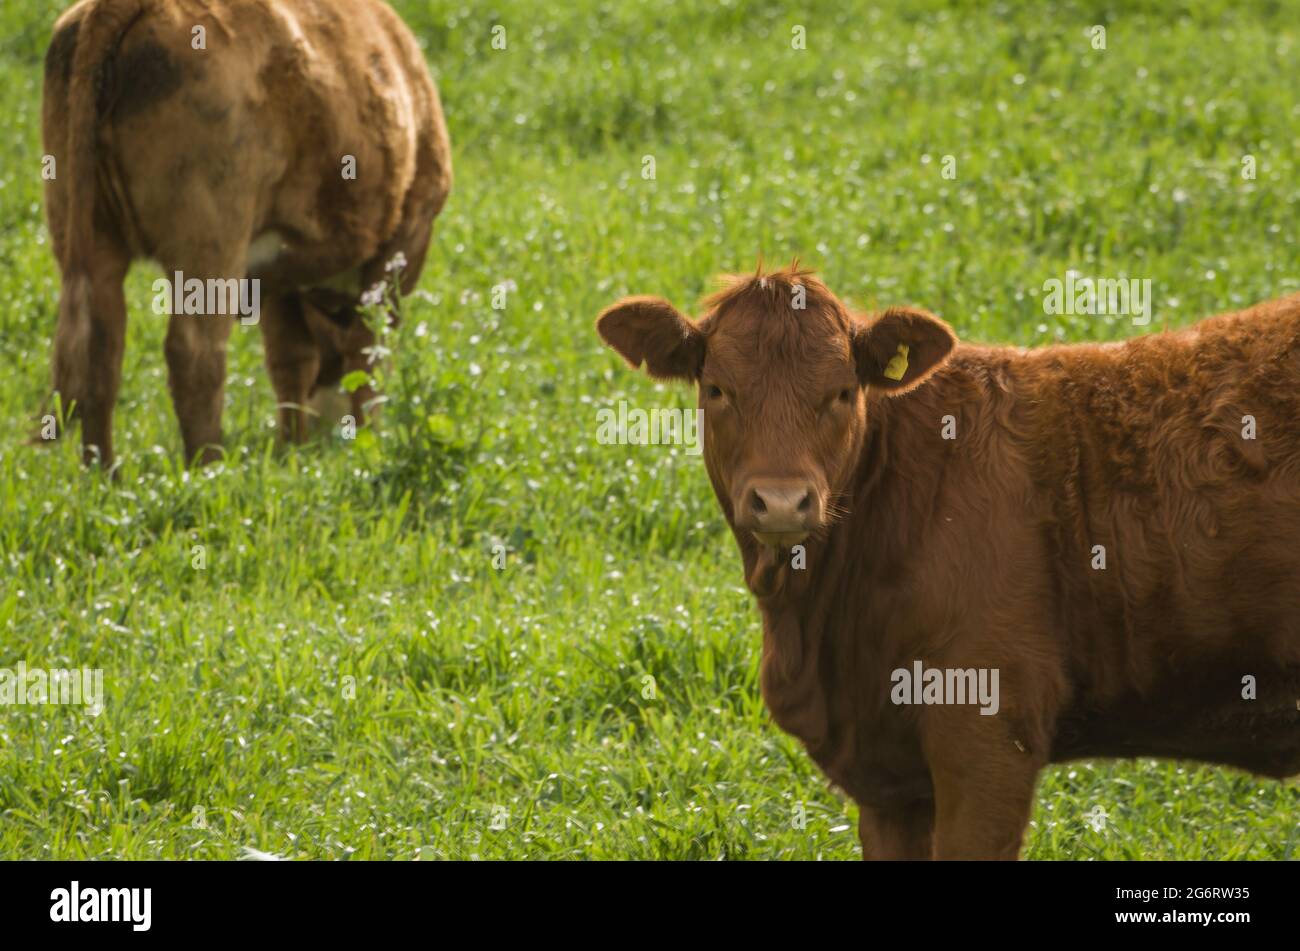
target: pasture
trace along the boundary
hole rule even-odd
[[[150,309],[156,270],[138,263],[128,281],[128,347],[115,429],[120,478],[82,469],[74,440],[28,447],[46,393],[59,280],[41,210],[40,64],[60,3],[27,0],[0,13],[0,421],[0,666],[103,668],[104,711],[37,705],[0,707],[0,858],[239,858],[249,848],[291,858],[853,859],[860,854],[853,807],[838,797],[797,742],[771,724],[758,691],[759,619],[701,461],[677,447],[606,445],[596,439],[601,408],[693,406],[694,394],[626,371],[593,332],[595,314],[625,292],[660,294],[689,310],[718,273],[799,258],[861,309],[912,302],[943,316],[963,339],[1021,344],[1121,338],[1300,290],[1300,111],[1291,84],[1300,32],[1286,5],[1139,1],[1105,20],[1088,4],[809,0],[795,9],[758,0],[395,2],[425,46],[452,133],[456,181],[419,286],[393,335],[380,426],[351,441],[329,433],[298,449],[274,445],[274,404],[256,327],[235,329],[227,385],[226,462],[187,472],[166,385],[162,319]],[[1293,859],[1300,855],[1300,788],[1213,768],[1147,761],[1056,766],[1044,774],[1024,854],[1028,859]],[[1123,317],[1044,313],[1044,283],[1072,270],[1151,281],[1151,327]],[[1106,49],[1095,49],[1089,28],[1106,25]]]

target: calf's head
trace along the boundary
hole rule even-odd
[[[916,388],[947,360],[957,341],[949,328],[936,317],[917,309],[893,308],[871,318],[855,317],[812,273],[794,267],[771,274],[726,278],[726,287],[705,301],[706,313],[692,321],[660,297],[630,297],[603,311],[597,322],[598,334],[634,368],[644,365],[651,377],[694,382],[703,414],[704,457],[713,486],[726,515],[739,534],[748,533],[762,545],[789,548],[832,522],[861,450],[868,423],[867,389],[897,396]]]

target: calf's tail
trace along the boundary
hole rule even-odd
[[[63,299],[81,321],[89,319],[91,273],[95,236],[100,101],[108,82],[107,67],[124,33],[145,11],[148,0],[93,0],[78,29],[67,97],[67,153],[63,163],[68,185],[63,271]]]

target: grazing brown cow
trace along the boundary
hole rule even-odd
[[[422,267],[434,219],[447,199],[451,181],[449,142],[438,96],[417,43],[396,14],[380,0],[84,0],[59,18],[46,59],[43,117],[45,150],[54,158],[55,177],[46,184],[49,227],[63,278],[53,362],[53,386],[80,417],[86,455],[112,460],[111,417],[119,386],[127,315],[122,282],[133,259],[153,258],[177,287],[161,301],[186,303],[194,286],[193,313],[170,307],[165,346],[172,395],[188,457],[208,460],[219,453],[227,339],[235,321],[260,324],[284,438],[303,437],[308,402],[334,388],[345,372],[366,367],[373,336],[355,310],[362,291],[383,279],[386,262],[403,255],[402,292],[411,290]],[[353,397],[353,412],[360,418],[365,389]]]
[[[895,307],[871,319],[856,317],[812,274],[796,269],[733,280],[694,322],[657,297],[626,298],[599,316],[598,331],[632,366],[698,384],[708,474],[738,543],[763,619],[762,691],[776,723],[799,738],[829,777],[857,801],[864,856],[872,858],[1016,858],[1032,808],[1037,774],[1048,763],[1083,757],[1169,757],[1231,765],[1279,779],[1300,772],[1300,295],[1206,320],[1188,329],[1113,343],[1019,349],[958,344],[946,324],[922,310]]]

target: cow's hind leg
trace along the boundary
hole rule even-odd
[[[262,330],[266,362],[277,402],[279,438],[284,442],[299,443],[305,440],[309,431],[308,405],[321,367],[321,349],[312,335],[304,315],[305,304],[295,294],[271,300],[263,311]]]
[[[342,367],[344,376],[360,371],[369,374],[373,373],[376,361],[373,349],[377,342],[377,336],[359,313],[350,312],[347,332],[344,336],[342,351]],[[377,392],[369,381],[350,392],[352,413],[360,424],[370,421],[378,414]]]
[[[306,303],[304,314],[320,349],[321,356],[318,375],[314,382],[312,404],[323,424],[336,425],[342,409],[346,409],[358,425],[366,423],[368,405],[376,397],[376,390],[368,383],[357,387],[345,398],[341,398],[338,391],[340,381],[355,371],[371,373],[374,367],[373,349],[377,337],[361,315],[354,308],[344,308],[326,313],[318,308]]]
[[[52,372],[54,389],[59,394],[64,414],[81,419],[83,459],[88,463],[98,461],[107,468],[113,462],[112,417],[120,383],[126,331],[126,309],[123,284],[130,262],[129,252],[116,241],[105,235],[96,235],[95,251],[87,273],[65,277],[56,326]]]
[[[169,370],[169,383],[174,407],[180,427],[186,459],[204,464],[220,458],[222,439],[221,420],[223,406],[227,342],[233,323],[232,317],[182,314],[170,316],[164,347]]]
[[[229,263],[223,265],[187,267],[167,264],[164,271],[169,274],[181,273],[187,287],[195,278],[205,285],[204,302],[198,313],[181,313],[170,316],[164,347],[169,370],[169,385],[187,460],[206,464],[222,456],[222,418],[226,364],[227,342],[242,303],[253,298],[249,286],[243,283],[243,266]],[[228,258],[242,262],[246,256],[243,248]],[[229,291],[229,281],[239,281],[234,298]]]

